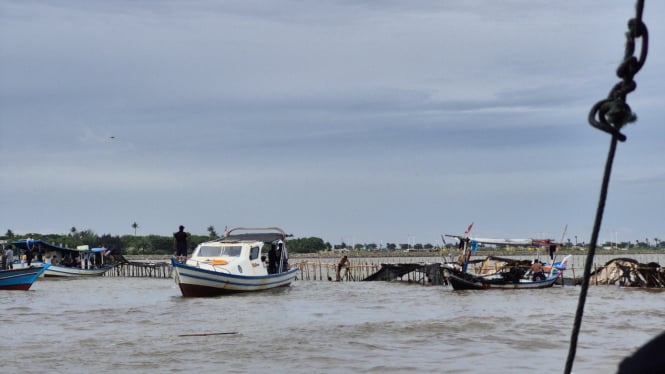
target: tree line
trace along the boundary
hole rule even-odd
[[[105,234],[99,235],[91,230],[85,230],[79,231],[74,228],[67,234],[44,234],[32,233],[20,235],[8,230],[0,239],[5,241],[10,245],[12,241],[30,238],[69,248],[75,248],[81,245],[87,245],[91,248],[103,247],[113,250],[114,254],[133,255],[173,255],[173,236],[147,235],[142,236],[136,235],[117,235]],[[290,253],[316,253],[330,248],[330,244],[325,242],[320,238],[310,237],[306,238],[288,239],[286,244]],[[198,244],[219,238],[213,227],[207,235],[200,235],[188,234],[188,247],[189,254]]]
[[[134,235],[117,235],[105,234],[99,235],[88,229],[80,231],[73,226],[68,234],[38,234],[34,233],[19,235],[9,229],[0,239],[9,242],[29,237],[69,248],[75,248],[80,245],[87,245],[91,247],[104,247],[114,250],[114,253],[132,255],[168,255],[173,254],[173,236],[147,235],[140,236],[135,233],[139,225],[135,223],[131,226],[135,231]],[[317,253],[321,251],[340,250],[371,251],[383,250],[392,251],[400,250],[437,251],[443,247],[429,244],[386,243],[383,248],[374,243],[355,244],[349,245],[343,242],[333,245],[317,237],[287,239],[287,247],[290,253]],[[627,241],[617,243],[611,242],[605,242],[600,246],[606,248],[620,248],[625,249],[650,248],[665,249],[665,243],[654,237],[652,241],[648,239],[633,242]],[[197,235],[189,234],[189,253],[200,243],[218,238],[219,236],[212,225],[208,229],[208,235]],[[561,246],[571,249],[583,249],[588,246],[584,243],[573,244],[570,239]],[[447,243],[443,248],[451,249],[456,247],[457,243]]]

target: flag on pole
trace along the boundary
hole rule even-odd
[[[473,221],[468,227],[465,232],[465,236],[467,236],[471,230],[473,225]]]

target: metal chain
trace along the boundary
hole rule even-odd
[[[642,19],[644,0],[638,0],[636,6],[636,17],[629,21],[624,59],[617,69],[617,76],[623,79],[612,88],[607,98],[600,101],[593,106],[589,114],[588,122],[596,128],[611,134],[621,141],[626,141],[626,136],[619,132],[626,123],[634,122],[637,118],[626,101],[626,96],[636,88],[636,84],[633,79],[645,63],[648,50],[648,30]],[[641,45],[639,59],[635,55],[636,39],[641,39]]]
[[[637,117],[626,102],[626,96],[636,88],[636,84],[633,79],[635,75],[642,67],[646,59],[648,46],[648,33],[647,28],[642,19],[644,0],[638,0],[636,6],[636,17],[628,21],[628,27],[626,47],[624,58],[617,70],[617,74],[622,80],[613,87],[607,98],[596,103],[591,109],[588,120],[592,126],[612,135],[610,147],[608,154],[591,240],[587,256],[578,304],[564,374],[570,374],[572,370],[583,313],[589,284],[589,280],[605,205],[609,183],[617,142],[626,140],[626,136],[620,132],[621,128],[628,123],[636,121]],[[640,38],[642,39],[639,58],[635,57],[635,41]]]

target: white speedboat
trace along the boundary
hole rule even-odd
[[[224,237],[198,245],[190,258],[183,263],[176,258],[172,258],[173,274],[176,283],[185,297],[198,297],[223,295],[232,293],[258,291],[288,286],[296,279],[298,268],[289,269],[286,242],[287,235],[281,228],[275,227],[268,228],[235,228],[227,232]]]

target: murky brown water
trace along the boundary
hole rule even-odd
[[[468,373],[491,372],[532,373],[538,371],[563,372],[580,287],[555,288],[542,290],[458,292],[446,287],[426,287],[393,282],[356,282],[298,281],[289,288],[253,294],[201,299],[182,298],[172,279],[118,278],[95,278],[67,280],[40,279],[29,292],[0,292],[0,322],[4,338],[0,340],[0,355],[3,372],[114,373],[217,372],[244,373],[403,373],[426,372]],[[599,286],[590,288],[574,369],[575,373],[614,373],[620,360],[661,331],[665,318],[665,293]],[[179,335],[233,333],[224,335],[186,336]]]

